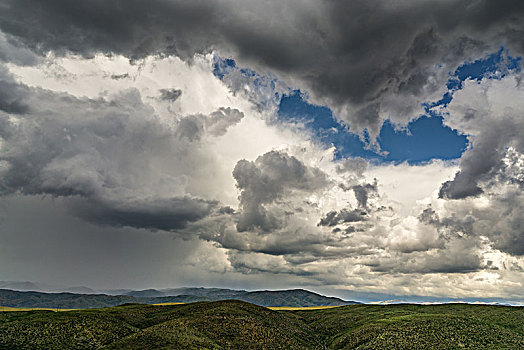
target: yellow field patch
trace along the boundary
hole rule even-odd
[[[78,310],[76,309],[67,309],[47,308],[29,308],[19,307],[21,308],[15,307],[8,307],[0,306],[0,312],[5,312],[24,311],[52,311],[56,312],[69,311]]]
[[[0,312],[28,311],[52,311],[57,312],[78,310],[80,309],[67,309],[45,308],[40,308],[8,307],[0,306]],[[301,310],[313,310],[334,308],[340,306],[323,306],[301,307],[295,307],[279,306],[274,307],[266,307],[272,310],[288,311]],[[159,306],[178,305],[185,304],[180,302],[166,302],[164,303],[156,303],[151,305]]]
[[[272,310],[292,311],[295,310],[311,310],[326,309],[339,307],[341,306],[322,306],[302,307],[293,307],[280,306],[276,307],[266,307]]]

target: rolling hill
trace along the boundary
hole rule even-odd
[[[524,309],[518,307],[454,304],[425,306],[421,305],[352,305],[320,310],[298,311],[276,311],[240,301],[219,301],[163,306],[129,304],[110,308],[61,312],[41,311],[19,312],[0,312],[0,349],[220,349],[435,349],[455,349],[459,348],[476,349],[524,349]]]

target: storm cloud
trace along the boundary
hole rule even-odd
[[[366,129],[375,138],[385,117],[403,124],[421,113],[420,103],[441,92],[450,71],[466,59],[491,51],[503,44],[515,52],[521,52],[524,47],[522,38],[524,6],[520,1],[507,1],[502,4],[492,1],[407,1],[396,5],[383,1],[334,1],[322,2],[302,1],[257,3],[252,1],[241,2],[224,0],[216,2],[194,1],[102,1],[94,0],[75,3],[64,0],[47,1],[45,7],[33,0],[4,0],[1,5],[0,30],[18,40],[22,45],[42,54],[51,51],[57,54],[74,53],[89,57],[98,52],[122,54],[134,60],[157,54],[191,58],[194,54],[217,50],[223,55],[232,55],[243,63],[272,70],[299,83],[302,88],[312,92],[314,100],[328,105],[357,132]]]

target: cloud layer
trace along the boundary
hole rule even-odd
[[[524,7],[519,1],[403,1],[399,2],[339,1],[166,1],[65,1],[4,0],[0,2],[0,197],[6,202],[4,239],[17,248],[17,226],[26,235],[35,228],[19,220],[24,202],[33,216],[45,212],[45,231],[51,237],[63,237],[75,225],[83,236],[94,230],[135,240],[137,252],[144,243],[139,234],[170,235],[179,245],[172,250],[184,256],[175,270],[193,284],[216,280],[263,285],[270,280],[282,286],[298,285],[428,295],[502,295],[522,299],[524,259],[524,91],[519,70],[499,72],[466,81],[452,93],[451,101],[433,108],[432,113],[441,115],[445,125],[468,137],[471,146],[458,161],[431,161],[426,164],[382,164],[359,158],[336,159],[334,150],[316,141],[309,130],[275,120],[280,94],[296,87],[309,94],[311,101],[329,106],[342,121],[372,145],[385,119],[400,126],[417,117],[425,109],[420,103],[437,101],[448,89],[446,82],[457,66],[505,46],[513,54],[523,53]],[[218,55],[233,58],[253,71],[232,70],[220,80],[212,74]],[[74,243],[83,242],[73,231]],[[32,238],[35,252],[40,240]],[[102,245],[102,234],[93,234]]]

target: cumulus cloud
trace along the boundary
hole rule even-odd
[[[460,169],[452,180],[445,182],[440,189],[439,197],[452,200],[445,202],[445,216],[441,215],[440,224],[453,227],[455,231],[478,237],[483,236],[490,239],[494,247],[511,254],[522,255],[521,243],[523,238],[522,223],[523,208],[518,201],[522,196],[523,182],[522,184],[524,144],[522,136],[524,132],[524,121],[522,117],[524,106],[521,99],[524,97],[520,74],[513,74],[497,79],[484,79],[480,81],[467,81],[448,106],[441,111],[445,116],[445,122],[469,135],[472,145],[471,149],[467,150],[460,161]],[[457,215],[460,211],[464,215]]]
[[[204,165],[213,166],[215,160],[207,154],[206,138],[224,135],[229,127],[236,124],[243,118],[243,114],[236,109],[222,108],[209,115],[193,115],[182,117],[171,127],[160,120],[151,107],[143,103],[137,90],[131,89],[105,99],[77,98],[68,94],[33,88],[17,83],[5,72],[0,84],[1,110],[11,113],[9,118],[5,113],[1,125],[2,146],[0,156],[5,168],[0,183],[1,194],[47,195],[73,198],[71,208],[76,214],[102,224],[164,230],[175,230],[209,215],[218,202],[194,190],[206,175]]]
[[[258,227],[266,231],[280,227],[279,219],[265,208],[265,205],[271,204],[294,191],[301,191],[307,195],[326,186],[328,182],[326,175],[319,169],[306,166],[296,158],[285,153],[273,151],[259,157],[253,162],[242,160],[238,162],[233,171],[233,175],[241,192],[239,199],[242,212],[237,227],[239,231],[244,231]]]
[[[506,173],[505,168],[507,163],[503,160],[510,154],[518,158],[524,151],[524,142],[522,136],[524,129],[524,121],[521,114],[524,109],[522,98],[524,91],[520,82],[520,78],[511,75],[499,80],[493,80],[485,79],[480,82],[470,81],[466,82],[463,89],[458,92],[448,107],[443,111],[446,116],[445,122],[451,126],[470,136],[473,147],[464,154],[460,162],[460,170],[452,181],[444,183],[440,191],[440,196],[453,199],[464,198],[482,193],[481,182],[488,182],[498,174]]]

